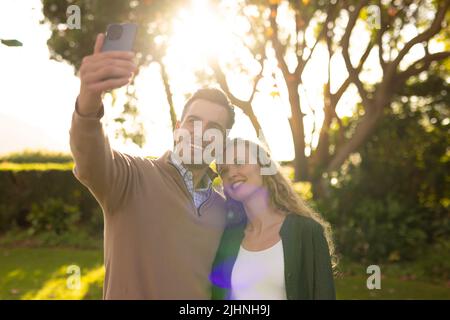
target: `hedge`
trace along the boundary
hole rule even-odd
[[[95,199],[90,193],[75,177],[72,172],[73,164],[69,163],[63,164],[40,164],[36,166],[35,164],[12,165],[4,163],[0,165],[0,232],[4,232],[14,228],[26,228],[30,227],[30,223],[27,219],[27,215],[32,211],[33,206],[38,208],[43,206],[49,199],[57,199],[68,205],[76,207],[80,213],[80,222],[87,222],[91,220],[93,214],[97,215],[101,215],[101,209]]]

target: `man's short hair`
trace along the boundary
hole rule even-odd
[[[217,88],[212,88],[208,87],[206,88],[202,88],[196,91],[186,102],[182,113],[181,120],[184,118],[190,105],[196,100],[202,99],[222,106],[227,110],[229,116],[227,124],[225,129],[231,129],[234,124],[235,120],[235,113],[233,104],[230,101],[225,93],[221,90]]]

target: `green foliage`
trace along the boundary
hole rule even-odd
[[[449,181],[450,164],[448,150],[450,144],[448,104],[450,106],[449,86],[442,78],[432,75],[423,81],[419,80],[409,84],[397,98],[372,137],[358,151],[356,160],[350,159],[336,176],[335,184],[330,186],[330,198],[317,201],[320,209],[334,226],[338,252],[347,257],[363,261],[377,262],[382,261],[408,261],[430,254],[429,249],[436,243],[448,243],[450,226],[449,209],[450,198]],[[449,272],[448,264],[438,262],[439,272]]]
[[[139,27],[135,43],[136,61],[138,68],[145,66],[152,62],[162,63],[162,58],[165,54],[168,43],[168,37],[171,33],[173,17],[177,10],[184,2],[179,0],[163,1],[141,0],[130,1],[116,0],[102,1],[80,0],[43,0],[43,13],[45,17],[42,22],[49,23],[52,33],[47,43],[50,50],[50,58],[60,61],[65,61],[74,66],[75,73],[77,72],[84,57],[92,54],[97,33],[105,32],[108,24],[115,23],[130,22],[137,23]],[[133,142],[141,148],[145,142],[145,137],[143,127],[137,116],[138,112],[134,91],[127,91],[127,102],[125,106],[130,111],[124,110],[116,120],[119,124],[123,119],[127,119],[133,124],[133,128],[126,128],[121,125],[116,134],[124,139]],[[69,5],[78,5],[81,13],[81,29],[69,29],[66,25],[67,17],[66,10]],[[158,36],[158,41],[154,40]]]
[[[30,225],[28,230],[31,235],[48,231],[54,232],[55,234],[60,235],[68,231],[74,230],[80,221],[81,216],[78,207],[66,204],[62,199],[48,198],[40,204],[33,204],[30,212],[26,218]]]
[[[440,239],[434,244],[428,248],[425,253],[418,261],[418,266],[422,272],[424,274],[431,278],[440,279],[446,282],[450,277],[450,242],[447,238],[447,240]]]
[[[25,150],[20,152],[15,152],[4,155],[0,157],[0,162],[9,162],[18,164],[29,163],[65,163],[72,162],[72,156],[69,154],[59,152],[55,152],[44,150]]]
[[[160,59],[165,53],[168,37],[172,28],[172,23],[171,19],[184,2],[179,0],[173,1],[163,1],[141,0],[133,1],[111,0],[107,2],[84,0],[43,0],[43,12],[45,17],[44,22],[50,22],[52,34],[48,42],[52,58],[67,61],[78,69],[84,56],[92,54],[96,36],[99,32],[105,32],[107,25],[111,23],[133,22],[140,26],[136,40],[135,50],[138,54],[138,66],[145,65],[154,59]],[[76,5],[80,7],[82,17],[81,29],[70,29],[64,27],[67,20],[66,10],[69,5]],[[154,38],[159,37],[156,45]]]
[[[76,229],[59,234],[52,231],[44,231],[30,236],[29,229],[12,229],[0,237],[0,247],[17,247],[40,248],[47,248],[60,247],[86,249],[101,249],[103,244],[102,240],[101,233],[94,235],[89,232],[89,226],[81,225],[76,228]]]
[[[2,231],[8,229],[15,228],[17,225],[17,211],[15,210],[15,206],[13,203],[7,202],[0,202],[0,231]]]
[[[427,221],[426,216],[428,212],[424,212],[392,194],[385,199],[381,198],[375,199],[369,195],[365,195],[360,185],[356,184],[352,186],[346,185],[340,192],[336,192],[335,196],[341,196],[343,201],[352,199],[350,203],[343,204],[334,203],[335,207],[323,204],[320,207],[323,212],[327,212],[327,216],[334,228],[335,241],[337,242],[338,252],[343,255],[361,261],[368,261],[375,262],[386,261],[411,260],[418,257],[427,245],[427,235],[426,231]]]
[[[100,248],[103,232],[103,212],[89,191],[76,180],[72,173],[73,165],[70,156],[65,154],[41,151],[25,151],[27,152],[14,153],[3,157],[0,166],[0,216],[0,245],[50,246],[66,246],[88,248]],[[47,161],[55,161],[52,163],[29,163],[38,160]],[[16,161],[20,163],[4,162],[6,161]]]
[[[103,217],[100,210],[94,210],[93,214],[84,221],[82,219],[82,215],[77,205],[68,205],[63,199],[50,197],[38,203],[32,203],[31,210],[26,216],[26,220],[28,224],[25,228],[20,228],[16,225],[9,229],[0,239],[0,245],[5,246],[18,246],[44,247],[65,246],[77,248],[100,248],[103,223]],[[14,216],[9,218],[15,218]]]
[[[56,170],[60,170],[64,171],[71,170],[74,166],[72,162],[64,163],[26,163],[20,164],[16,163],[4,162],[0,164],[0,171],[41,171]]]
[[[102,233],[102,212],[94,197],[90,193],[74,176],[72,172],[72,164],[65,170],[0,170],[0,235],[15,228],[26,229],[31,225],[27,217],[32,210],[43,209],[48,199],[53,198],[61,202],[58,205],[63,209],[62,204],[77,208],[81,215],[80,222],[90,234]],[[28,166],[28,164],[24,164],[20,166]],[[57,210],[51,207],[50,210]]]

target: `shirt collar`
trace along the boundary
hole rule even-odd
[[[176,167],[183,177],[184,178],[186,174],[191,172],[186,168],[181,159],[176,153],[172,152],[170,152],[169,161]],[[205,179],[204,183],[205,182],[207,186],[206,188],[210,188],[211,185],[213,180],[218,176],[216,172],[210,167],[208,166],[206,173],[203,177],[202,179]]]

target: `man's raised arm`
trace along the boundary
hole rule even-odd
[[[104,39],[104,35],[100,33],[97,37],[93,54],[84,58],[80,70],[80,91],[73,114],[70,132],[70,147],[75,163],[74,173],[78,180],[88,187],[105,210],[112,210],[123,198],[130,176],[133,172],[133,158],[112,149],[100,121],[104,111],[102,103],[102,95],[105,91],[115,89],[128,84],[136,68],[133,62],[134,53],[130,52],[120,51],[100,52]]]

